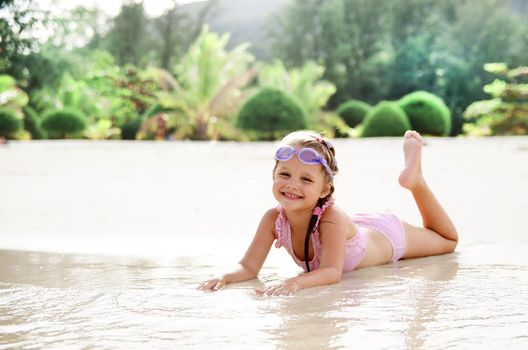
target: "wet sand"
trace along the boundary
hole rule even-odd
[[[275,204],[270,191],[274,143],[156,142],[13,142],[0,146],[0,348],[162,348],[214,346],[225,348],[380,348],[524,348],[528,340],[528,141],[527,137],[475,139],[449,139],[427,138],[424,150],[424,171],[429,183],[456,224],[462,239],[455,254],[405,261],[346,274],[340,284],[304,290],[291,298],[258,298],[252,293],[255,287],[295,275],[300,272],[283,250],[272,250],[258,280],[233,285],[218,293],[206,293],[194,290],[199,282],[224,270],[239,260],[251,238],[262,213]],[[336,202],[350,212],[392,211],[408,222],[420,223],[411,195],[397,185],[397,178],[403,163],[400,139],[336,140],[340,172],[336,179]]]

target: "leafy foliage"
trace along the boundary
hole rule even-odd
[[[0,72],[8,74],[12,76],[18,80],[27,77],[26,68],[22,63],[22,59],[28,52],[32,52],[36,46],[36,41],[30,34],[33,27],[40,22],[37,14],[31,8],[31,0],[25,0],[15,1],[9,0],[0,2]]]
[[[336,112],[345,122],[348,126],[353,128],[360,124],[364,120],[365,116],[369,113],[372,108],[372,106],[362,101],[356,100],[349,100],[339,106]]]
[[[229,51],[225,49],[229,39],[228,33],[222,36],[209,32],[208,27],[204,26],[201,33],[193,43],[186,54],[175,68],[176,79],[168,71],[158,70],[150,70],[153,76],[163,90],[158,96],[160,103],[165,110],[172,111],[169,115],[172,120],[183,133],[178,133],[178,138],[206,139],[210,137],[213,125],[212,121],[219,119],[225,119],[236,113],[241,102],[245,96],[241,90],[256,76],[256,70],[248,67],[255,58],[247,52],[248,44],[242,44]]]
[[[404,111],[394,102],[383,101],[378,104],[368,113],[363,124],[362,137],[396,136],[402,136],[406,131],[411,129],[411,125]]]
[[[324,79],[336,84],[337,91],[329,101],[330,108],[350,99],[356,99],[372,103],[386,99],[398,99],[404,95],[417,90],[429,91],[442,98],[452,113],[452,135],[460,133],[463,121],[461,117],[463,110],[473,101],[484,98],[481,87],[490,81],[490,75],[480,69],[484,63],[502,60],[513,66],[523,64],[528,50],[528,28],[525,24],[528,19],[526,12],[513,11],[512,1],[490,0],[435,1],[430,0],[385,1],[355,0],[309,1],[294,0],[271,24],[274,53],[289,66],[300,66],[309,60],[322,63],[326,67]]]
[[[15,112],[9,109],[0,106],[0,136],[8,138],[14,138],[16,133],[22,127],[22,122]]]
[[[295,100],[280,90],[269,88],[264,88],[248,100],[241,108],[238,119],[238,126],[243,129],[261,132],[265,138],[270,139],[276,138],[285,133],[306,128],[307,124],[303,110]]]
[[[48,134],[50,138],[59,139],[76,137],[82,131],[86,128],[86,124],[84,116],[79,111],[67,108],[49,111],[43,116],[42,127]]]
[[[451,128],[451,118],[450,111],[441,99],[434,95],[424,91],[416,91],[405,96],[399,101],[399,105],[407,115],[413,129],[423,134],[427,134],[439,136],[445,136],[449,135]]]
[[[23,123],[25,131],[26,129],[30,134],[32,139],[42,139],[46,138],[46,134],[42,129],[40,124],[40,119],[36,112],[31,106],[26,106],[23,107],[24,117]]]
[[[268,87],[281,90],[296,98],[305,111],[309,120],[314,121],[318,116],[321,111],[326,105],[329,99],[336,91],[335,85],[322,79],[325,69],[324,67],[308,60],[302,67],[289,70],[286,69],[282,61],[276,60],[271,64],[265,65],[260,68],[258,79],[259,87]]]
[[[14,78],[8,75],[0,75],[0,106],[13,110],[18,116],[22,117],[21,107],[22,108],[28,103],[29,99],[28,95],[21,89],[18,87]]]
[[[528,67],[518,67],[514,69],[509,69],[505,63],[494,63],[492,64],[485,64],[484,69],[489,72],[501,76],[503,79],[497,79],[484,87],[484,91],[491,95],[492,99],[474,102],[464,111],[464,116],[470,123],[465,125],[465,131],[470,134],[479,135],[528,135]]]
[[[136,66],[140,64],[142,60],[146,58],[144,53],[147,49],[148,42],[146,32],[146,24],[147,20],[142,2],[138,3],[129,2],[122,5],[120,13],[113,19],[113,25],[108,35],[108,43],[106,48],[115,58],[119,65],[131,64]]]

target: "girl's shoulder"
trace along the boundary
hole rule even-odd
[[[269,224],[274,226],[275,223],[280,213],[280,212],[277,207],[273,207],[275,208],[271,208],[265,211],[261,220],[262,224],[263,223]]]
[[[334,204],[326,208],[322,214],[321,215],[320,222],[321,224],[325,222],[330,222],[338,224],[348,222],[350,219],[349,215],[337,205],[334,202]]]

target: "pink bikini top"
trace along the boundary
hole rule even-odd
[[[276,239],[275,248],[285,247],[288,252],[292,257],[296,264],[303,268],[306,273],[306,266],[305,262],[297,257],[293,250],[291,235],[291,227],[288,221],[285,213],[282,207],[278,206],[277,210],[279,214],[275,223],[275,235]],[[363,258],[366,251],[366,236],[363,228],[356,225],[357,229],[357,234],[346,242],[345,251],[345,261],[343,271],[344,272],[353,270]],[[321,245],[318,228],[320,219],[325,210],[334,204],[334,199],[331,198],[325,202],[322,208],[316,207],[314,212],[318,217],[311,236],[314,252],[313,258],[309,263],[311,271],[318,269],[320,265]]]

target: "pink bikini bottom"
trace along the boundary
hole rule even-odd
[[[392,262],[398,261],[403,255],[405,248],[405,233],[403,224],[399,218],[392,214],[388,213],[376,213],[374,214],[356,214],[352,216],[353,222],[360,227],[363,227],[375,230],[381,233],[388,239],[391,244],[393,253],[392,258]]]

